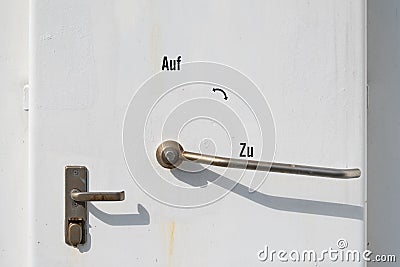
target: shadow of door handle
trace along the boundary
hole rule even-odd
[[[356,168],[352,169],[342,169],[330,168],[311,166],[292,164],[270,162],[240,159],[223,157],[208,155],[185,151],[181,145],[175,141],[168,140],[162,143],[158,146],[156,153],[156,157],[159,164],[164,168],[173,169],[179,166],[184,161],[189,161],[203,164],[207,164],[220,167],[255,170],[258,171],[266,171],[291,174],[314,176],[333,178],[346,179],[357,178],[361,176],[361,170]]]

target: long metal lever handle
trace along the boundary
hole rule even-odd
[[[302,175],[315,176],[344,179],[357,178],[361,176],[361,172],[360,169],[340,169],[319,167],[302,165],[280,163],[260,161],[237,159],[207,155],[186,151],[183,148],[180,144],[174,141],[165,141],[157,147],[156,156],[157,160],[161,166],[170,169],[176,168],[178,166],[184,161],[190,161],[222,167],[262,171],[266,171],[284,173]]]
[[[124,191],[118,192],[81,192],[77,189],[73,189],[71,192],[71,198],[76,201],[80,202],[95,201],[123,201],[125,198],[125,193]]]

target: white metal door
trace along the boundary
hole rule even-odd
[[[320,258],[322,251],[331,249],[364,251],[365,107],[364,1],[168,1],[32,1],[31,5],[30,62],[30,260],[32,266],[251,266],[291,264],[302,266],[363,265],[363,262],[331,260],[326,256],[322,263],[311,260],[293,260],[289,252],[314,250]],[[339,179],[288,174],[270,173],[267,178],[259,172],[238,170],[191,164],[184,171],[166,169],[158,164],[155,155],[158,144],[169,139],[177,140],[188,150],[231,157],[341,168],[360,168],[363,175],[356,179]],[[124,202],[88,202],[88,231],[86,243],[75,248],[66,244],[64,238],[65,166],[85,166],[89,170],[88,191],[126,191]],[[273,250],[287,252],[286,256],[270,255]]]

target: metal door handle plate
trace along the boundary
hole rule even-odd
[[[87,222],[88,214],[86,201],[122,201],[125,197],[124,191],[118,192],[88,192],[88,171],[86,167],[82,166],[66,166],[65,169],[65,242],[69,245],[75,247],[80,244],[84,244],[86,242],[87,228]]]

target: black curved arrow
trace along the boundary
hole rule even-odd
[[[224,99],[227,100],[228,100],[227,93],[226,95],[225,91],[219,88],[213,88],[212,91],[214,92],[219,91],[223,93],[224,95]]]

